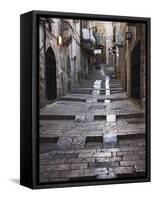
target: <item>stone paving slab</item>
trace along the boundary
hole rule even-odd
[[[126,94],[127,93],[119,93],[115,94],[112,94],[107,97],[105,96],[107,95],[101,95],[97,98],[101,100],[102,98],[102,100],[107,99],[116,100],[120,100],[127,99],[128,101],[128,98]],[[75,93],[77,94],[73,93],[75,94],[69,93],[67,95],[62,98],[62,99],[65,98],[70,98],[81,99],[85,99],[90,98],[93,96],[90,94],[81,94]]]
[[[76,177],[100,175],[107,175],[107,177],[106,178],[111,176],[111,174],[116,175],[132,174],[135,172],[144,172],[145,170],[145,164],[144,160],[124,161],[122,161],[122,156],[120,157],[105,157],[95,158],[88,157],[82,158],[73,158],[66,156],[65,155],[65,159],[61,159],[57,160],[51,159],[51,162],[46,162],[49,164],[42,165],[42,170],[40,171],[41,175],[41,179],[49,178],[53,180],[54,182],[54,178],[59,178],[64,177],[68,178],[69,177]],[[60,161],[62,162],[57,162],[57,165],[55,161]],[[90,156],[90,153],[89,155],[86,156]]]
[[[101,91],[105,91],[105,88],[100,88],[97,86],[93,87],[77,87],[72,89],[73,92],[75,89],[76,92],[81,91],[88,91],[88,92],[93,90],[95,88],[96,89],[100,89]],[[117,91],[117,90],[121,92],[122,90],[123,92],[123,88],[121,87],[111,87],[110,90],[113,91]]]
[[[95,80],[102,80],[102,82],[97,89],[105,92],[105,79],[105,73],[101,70],[102,76],[98,70],[95,74],[91,74],[87,80],[81,81],[81,85],[74,89],[76,93],[69,93],[60,100],[47,106],[40,110],[40,178],[40,182],[66,182],[74,180],[85,180],[110,179],[133,176],[138,176],[142,175],[146,172],[145,159],[146,154],[145,137],[145,125],[144,112],[132,102],[122,90],[121,84],[119,80],[110,79],[108,88],[117,93],[112,93],[107,96],[101,93],[97,95],[92,95],[92,91],[94,91],[94,84],[99,82]],[[106,120],[108,115],[114,115],[116,120],[109,119],[108,123]],[[80,91],[87,92],[88,89],[89,94],[79,94]],[[110,100],[110,102],[104,102],[104,100]],[[93,142],[88,138],[93,138]]]
[[[111,101],[111,103],[109,104],[101,103],[97,104],[97,102],[95,103],[88,104],[85,102],[75,102],[73,101],[68,103],[67,101],[59,101],[47,106],[43,109],[41,109],[40,114],[43,115],[65,115],[69,116],[68,115],[72,116],[77,114],[75,113],[84,112],[88,112],[89,114],[98,115],[114,114],[118,115],[122,113],[126,114],[129,113],[143,113],[137,106],[128,100],[123,100],[125,101],[115,101],[117,102]]]
[[[90,121],[93,120],[90,115],[89,117],[91,118],[86,119],[83,124],[79,122],[76,123],[72,120],[60,120],[60,123],[59,120],[41,120],[40,123],[41,124],[40,131],[40,135],[45,137],[48,136],[60,136],[65,135],[72,136],[93,135],[102,135],[105,133],[115,133],[120,136],[125,135],[123,136],[130,135],[137,135],[141,134],[144,135],[145,133],[145,124],[137,124],[137,128],[135,124],[128,124],[126,120],[117,120],[117,122],[115,126],[114,124],[114,129],[113,131],[113,126],[107,125],[105,120],[95,121]]]

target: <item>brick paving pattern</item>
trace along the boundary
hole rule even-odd
[[[47,106],[40,110],[40,182],[56,182],[80,180],[98,180],[140,176],[144,175],[145,171],[145,127],[144,112],[128,98],[119,81],[114,79],[110,79],[108,84],[108,78],[107,74],[104,75],[104,68],[90,75],[87,80],[81,82],[79,86],[74,89],[60,100]],[[109,89],[109,93],[105,91]]]

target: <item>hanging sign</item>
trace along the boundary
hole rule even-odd
[[[95,49],[94,52],[94,54],[101,54],[102,52],[102,50],[100,49]]]

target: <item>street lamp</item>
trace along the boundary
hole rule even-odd
[[[59,34],[59,36],[57,36],[57,45],[62,45],[62,38]]]

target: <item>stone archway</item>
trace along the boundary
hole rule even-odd
[[[54,53],[51,47],[49,47],[46,52],[46,65],[45,72],[46,88],[46,96],[48,101],[51,101],[56,99],[57,97],[57,89],[56,72],[56,61]]]

